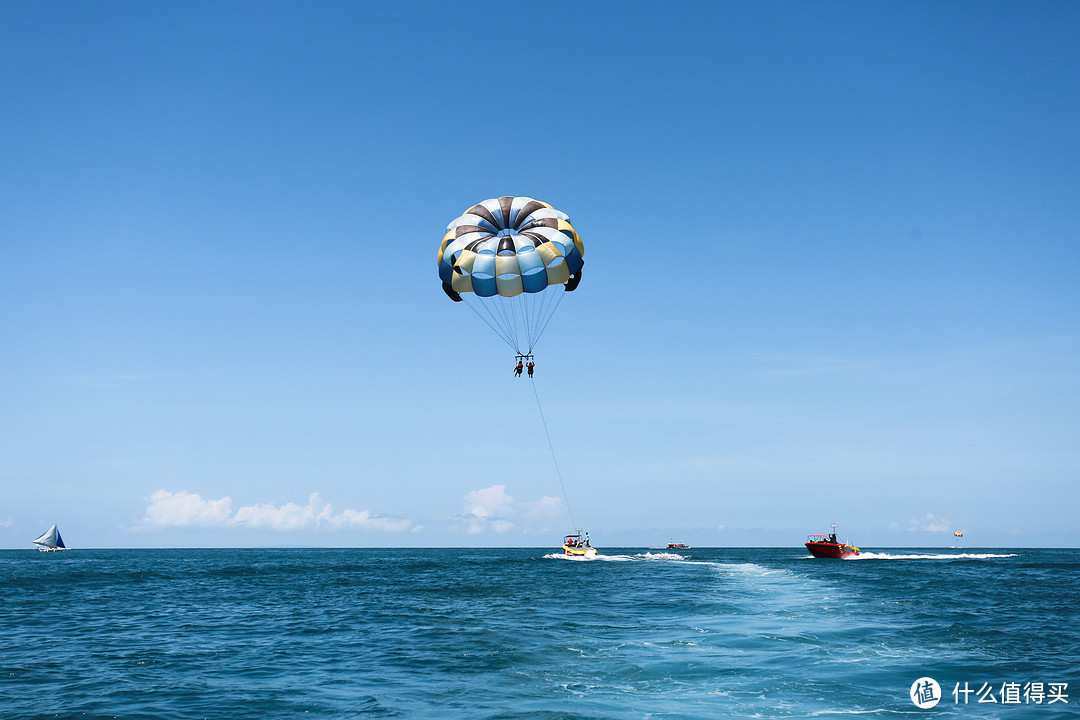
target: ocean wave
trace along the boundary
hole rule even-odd
[[[219,717],[289,720],[305,715],[334,720],[394,717],[421,720],[603,718],[614,720],[653,718],[915,718],[922,713],[906,697],[914,679],[930,674],[942,681],[944,714],[959,720],[986,720],[996,712],[974,703],[961,710],[948,694],[955,682],[1057,682],[1080,655],[1080,587],[1074,582],[1080,551],[1070,549],[882,548],[883,559],[855,567],[841,562],[802,562],[797,548],[700,548],[673,560],[664,549],[608,547],[585,569],[542,560],[568,559],[553,548],[510,548],[283,550],[87,550],[59,559],[29,549],[0,552],[5,641],[0,717]],[[987,574],[998,561],[981,557],[1009,554],[1008,572]],[[42,612],[41,597],[53,598],[62,612]],[[921,562],[886,562],[929,556]]]

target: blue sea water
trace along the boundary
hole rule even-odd
[[[889,550],[853,560],[815,560],[799,548],[681,550],[605,549],[595,562],[568,561],[543,549],[74,550],[45,554],[34,551],[0,551],[0,718],[453,718],[911,718],[917,717],[1043,719],[1080,718],[1080,550]],[[932,709],[917,708],[908,692],[922,676],[939,682],[940,702]]]

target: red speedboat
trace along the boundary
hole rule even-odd
[[[842,542],[837,538],[836,531],[838,525],[833,523],[831,534],[809,535],[805,545],[807,549],[815,558],[843,558],[860,555],[860,548]]]
[[[667,544],[667,549],[691,549],[690,546],[684,543],[672,540]]]

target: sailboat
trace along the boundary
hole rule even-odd
[[[49,529],[33,542],[41,552],[46,552],[58,551],[67,549],[59,532],[57,525],[53,524]]]

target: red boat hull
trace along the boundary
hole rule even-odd
[[[819,542],[805,542],[806,549],[815,557],[820,558],[843,558],[859,555],[859,549],[852,546],[839,543]]]

